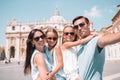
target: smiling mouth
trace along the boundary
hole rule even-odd
[[[40,46],[44,46],[44,44],[43,43],[39,43]]]

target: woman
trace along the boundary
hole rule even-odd
[[[48,66],[50,66],[47,61],[44,54],[46,53],[44,53],[45,43],[45,34],[39,29],[34,29],[29,33],[27,41],[26,55],[26,58],[24,70],[24,74],[32,73],[31,74],[32,78],[32,80],[47,80],[49,79],[48,74],[49,71],[51,71],[50,67]]]
[[[61,50],[60,46],[56,45],[58,41],[58,34],[56,30],[52,28],[48,28],[46,32],[46,39],[48,46],[47,50],[48,49],[47,51],[46,49],[49,59],[49,64],[50,62],[52,66],[53,64],[52,70],[53,71],[49,73],[49,75],[54,76],[55,75],[56,80],[65,80],[64,74],[62,69],[63,65],[63,59]]]
[[[62,44],[61,48],[62,50],[63,55],[64,69],[63,67],[66,77],[67,80],[80,80],[80,78],[78,74],[79,72],[78,73],[77,58],[77,49],[78,51],[77,46],[78,44],[79,46],[87,42],[96,35],[95,33],[91,34],[91,35],[84,39],[78,39],[77,41],[74,39],[77,39],[77,35],[76,35],[74,30],[72,26],[69,25],[67,26],[63,29]]]

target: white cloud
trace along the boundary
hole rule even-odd
[[[103,11],[103,13],[107,13],[107,14],[115,12],[114,11],[114,9],[112,8],[105,8],[101,11]]]
[[[98,6],[93,6],[95,7],[92,7],[90,11],[86,10],[84,11],[84,15],[90,17],[94,18],[97,17],[101,17],[103,15],[100,14],[100,10],[96,7]]]

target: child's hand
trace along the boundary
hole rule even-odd
[[[89,40],[98,35],[98,33],[94,31],[95,32],[91,32],[89,36],[85,38]]]
[[[93,31],[92,33],[91,31],[91,35],[94,37],[98,35],[98,32]]]

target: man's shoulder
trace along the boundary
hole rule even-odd
[[[95,42],[93,41],[98,41],[101,36],[99,35],[96,36],[89,41]]]

